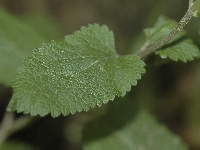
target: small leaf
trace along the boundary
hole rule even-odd
[[[147,150],[187,150],[187,146],[175,135],[172,133],[165,127],[159,124],[152,115],[150,115],[147,111],[143,110],[136,111],[136,103],[132,100],[124,99],[122,100],[115,100],[109,107],[106,114],[98,119],[91,122],[86,126],[84,133],[84,139],[83,149],[86,150],[123,150],[121,149],[128,150],[138,150],[142,149]]]
[[[28,57],[31,53],[31,50],[39,46],[44,42],[47,42],[46,38],[45,38],[40,34],[28,26],[20,20],[7,13],[4,9],[0,9],[0,21],[1,19],[0,23],[0,83],[9,84],[10,84],[16,75],[16,68],[22,65],[24,59]]]
[[[168,57],[173,60],[176,61],[180,60],[184,62],[190,61],[194,60],[194,58],[199,56],[199,51],[198,47],[194,45],[193,41],[190,39],[185,39],[180,42],[170,47],[165,48],[162,50],[156,51],[155,53],[159,55],[160,55],[161,58],[166,58]]]
[[[193,5],[194,5],[191,10],[192,10],[194,18],[195,17],[199,17],[200,15],[200,0],[189,0],[189,7],[191,7],[193,3]]]
[[[179,32],[168,44],[161,48],[163,49],[155,52],[158,56],[159,54],[161,58],[166,58],[168,57],[173,60],[176,61],[180,60],[184,62],[190,61],[199,56],[199,50],[197,46],[193,43],[191,39],[187,38],[186,37],[184,32]],[[161,39],[170,32],[174,28],[177,23],[165,17],[161,16],[155,26],[155,27],[147,29],[144,30],[146,36],[149,44],[151,44],[155,43]]]
[[[28,113],[32,115],[39,115],[43,116],[49,113],[54,117],[58,117],[61,113],[64,115],[71,113],[79,112],[84,110],[88,111],[90,107],[101,106],[102,103],[106,103],[110,100],[114,99],[115,95],[122,96],[131,89],[131,85],[137,85],[137,80],[141,78],[141,74],[145,72],[144,68],[145,64],[140,58],[134,55],[124,56],[118,56],[114,49],[114,40],[113,33],[105,26],[99,27],[101,26],[95,24],[87,27],[82,27],[80,31],[75,32],[74,35],[66,36],[65,40],[57,42],[52,41],[50,44],[45,44],[40,48],[33,51],[32,56],[28,58],[18,70],[18,74],[13,85],[14,91],[13,97],[7,109],[9,111],[14,111]]]
[[[157,42],[163,38],[165,36],[174,28],[177,23],[175,21],[171,20],[166,17],[162,16],[161,15],[158,19],[158,20],[154,26],[155,27],[144,29],[144,32],[146,36],[147,42],[148,40],[149,45],[153,44]]]

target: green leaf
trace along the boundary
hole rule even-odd
[[[186,37],[184,32],[179,32],[167,45],[162,48],[162,50],[159,50],[155,52],[158,56],[159,54],[161,58],[165,58],[169,57],[171,59],[175,61],[181,60],[181,61],[185,62],[189,61],[194,60],[194,58],[199,56],[199,50],[197,46],[192,42],[192,40]],[[153,28],[145,29],[144,31],[147,38],[147,40],[150,45],[157,42],[170,32],[174,28],[177,23],[165,17],[161,16]]]
[[[84,132],[84,139],[83,149],[86,150],[123,150],[121,149],[128,150],[138,150],[142,149],[147,150],[186,150],[187,146],[181,141],[179,137],[170,132],[167,128],[157,122],[154,117],[147,112],[148,111],[142,110],[136,111],[135,104],[133,100],[122,99],[124,100],[115,100],[109,109],[108,109],[106,114],[98,119],[88,124]]]
[[[144,29],[144,32],[146,36],[147,42],[148,40],[149,45],[153,44],[157,42],[169,33],[174,27],[177,23],[175,21],[171,20],[166,17],[162,16],[161,15],[158,19],[158,20],[154,26],[155,27]]]
[[[18,19],[9,14],[4,10],[0,8],[0,21],[1,19],[0,23],[0,71],[0,82],[6,84],[10,84],[11,82],[14,78],[16,74],[16,68],[22,65],[23,60],[28,57],[31,53],[31,49],[35,48],[42,44],[42,43],[47,41],[46,39],[34,30]]]
[[[199,17],[200,15],[200,0],[189,0],[189,8],[193,3],[194,5],[191,10],[192,10],[194,18],[195,17]]]
[[[183,39],[182,41],[177,43],[170,47],[167,47],[162,50],[156,51],[155,53],[159,55],[160,55],[161,58],[166,58],[168,57],[173,60],[176,61],[180,60],[184,62],[190,61],[194,60],[194,58],[199,56],[199,51],[198,47],[194,45],[193,41],[190,39]]]
[[[90,107],[101,106],[102,103],[106,103],[110,100],[114,99],[115,95],[122,96],[131,89],[131,85],[137,85],[137,80],[141,78],[141,74],[145,72],[144,68],[145,64],[140,58],[134,55],[122,56],[119,57],[116,53],[114,47],[114,37],[112,32],[105,26],[100,27],[99,25],[94,24],[87,27],[82,27],[80,31],[75,32],[74,35],[66,36],[65,40],[56,42],[54,41],[48,44],[44,44],[41,48],[33,50],[32,56],[28,58],[18,70],[18,74],[13,85],[14,90],[14,94],[7,110],[28,113],[32,115],[39,115],[43,116],[49,113],[54,117],[58,117],[61,113],[64,115],[71,113],[79,112],[84,110],[88,111]]]

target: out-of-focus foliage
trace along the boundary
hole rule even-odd
[[[14,78],[16,74],[16,70],[22,63],[24,59],[28,57],[31,53],[32,49],[37,47],[43,43],[43,42],[47,41],[42,35],[31,28],[26,24],[7,13],[4,9],[0,9],[0,20],[2,20],[0,24],[0,71],[1,69],[0,76],[0,82],[6,84],[10,84]]]
[[[11,149],[18,150],[40,150],[35,148],[36,147],[32,147],[28,144],[23,143],[19,141],[8,141],[4,143],[1,145],[1,150],[13,150]]]
[[[105,115],[100,117],[99,119],[95,120],[86,126],[84,137],[85,142],[84,145],[84,150],[92,150],[96,149],[103,150],[119,150],[124,149],[129,150],[144,149],[153,150],[157,150],[161,149],[166,150],[170,149],[173,150],[188,150],[187,146],[176,136],[174,135],[163,126],[157,123],[153,117],[147,112],[143,110],[137,111],[137,104],[133,100],[126,99],[117,99],[112,103],[110,103],[109,108],[105,114]]]

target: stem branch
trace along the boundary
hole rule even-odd
[[[146,48],[139,51],[138,51],[137,55],[141,57],[147,56],[148,55],[158,49],[162,47],[163,46],[174,37],[177,33],[181,31],[186,24],[190,21],[193,16],[193,13],[196,6],[196,4],[194,1],[189,7],[186,13],[183,17],[170,33],[168,34],[162,39],[156,43],[147,47]]]
[[[0,145],[6,140],[9,135],[21,129],[30,123],[33,119],[34,118],[27,115],[25,115],[15,120],[14,119],[14,113],[8,112],[6,112],[3,119],[1,124],[0,125]]]

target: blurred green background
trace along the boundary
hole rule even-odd
[[[188,7],[188,0],[166,0],[168,1],[159,0],[70,0],[0,0],[0,6],[20,20],[26,23],[42,34],[47,39],[44,42],[52,40],[61,39],[66,35],[71,34],[82,26],[92,23],[105,24],[113,31],[115,36],[116,50],[121,55],[132,53],[136,51],[145,41],[142,30],[148,27],[152,27],[161,14],[177,21],[179,21],[186,11]],[[199,59],[189,63],[173,62],[161,65],[156,65],[160,59],[156,57],[150,57],[147,61],[147,72],[138,84],[128,95],[142,107],[148,108],[158,119],[161,122],[165,124],[174,132],[180,135],[183,140],[189,144],[191,149],[196,150],[200,149],[200,69],[200,64]],[[65,117],[61,116],[55,119],[49,116],[39,119],[29,126],[13,135],[8,139],[20,141],[33,145],[39,149],[44,150],[49,150],[80,149],[82,129],[88,117],[85,113],[78,113]],[[2,118],[7,104],[12,94],[12,89],[7,85],[1,82],[0,91],[0,117]],[[192,38],[197,45],[200,46],[199,37],[199,30],[200,20],[195,17],[185,28],[188,36]],[[69,137],[68,135],[74,135]]]
[[[0,5],[7,9],[10,12],[18,16],[19,17],[23,17],[29,15],[38,16],[43,16],[53,18],[55,22],[59,27],[59,34],[61,38],[65,35],[73,33],[73,31],[80,29],[81,26],[91,23],[106,24],[110,29],[114,31],[116,42],[117,51],[121,54],[125,54],[128,50],[130,51],[133,44],[141,33],[143,28],[152,26],[160,15],[164,15],[169,17],[178,21],[183,15],[186,11],[188,6],[188,0],[179,0],[175,1],[171,0],[166,1],[158,0],[153,0],[149,1],[145,0],[126,0],[122,1],[118,0],[59,0],[28,0],[30,1],[22,0],[0,0]],[[32,21],[30,17],[28,21]]]

